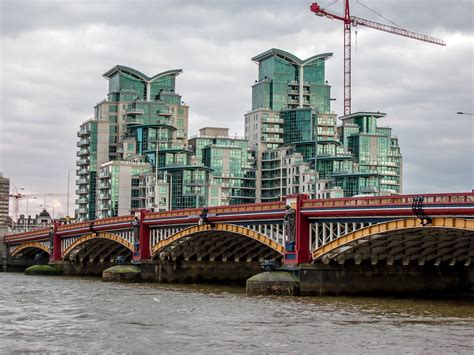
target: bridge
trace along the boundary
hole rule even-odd
[[[422,203],[418,195],[402,195],[316,200],[308,199],[306,195],[288,196],[285,201],[260,204],[208,207],[205,223],[199,223],[202,209],[191,209],[162,212],[141,211],[135,216],[126,216],[62,225],[56,224],[50,228],[9,235],[4,238],[11,258],[31,259],[40,253],[52,263],[67,265],[76,270],[89,268],[101,271],[120,257],[149,269],[156,280],[162,279],[163,271],[167,276],[186,268],[205,280],[205,274],[217,276],[219,270],[234,274],[236,278],[250,276],[258,272],[262,260],[277,259],[287,266],[342,265],[348,267],[385,265],[402,267],[417,266],[469,267],[474,257],[474,192],[464,193],[424,194]],[[295,239],[294,248],[288,241],[288,225],[284,221],[286,204],[293,206],[295,219],[294,231]]]

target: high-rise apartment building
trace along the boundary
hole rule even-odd
[[[398,194],[402,193],[402,158],[398,142],[398,138],[392,135],[392,129],[388,127],[380,127],[377,123],[378,119],[386,116],[386,113],[374,112],[358,112],[346,116],[342,116],[343,125],[339,127],[339,136],[341,142],[354,157],[357,164],[357,173],[348,174],[343,179],[343,173],[336,177],[336,185],[344,189],[346,196],[351,196],[363,193],[386,194]]]
[[[8,214],[9,210],[9,200],[10,182],[8,178],[3,177],[3,173],[0,173],[0,228],[6,227]]]
[[[361,194],[385,194],[401,192],[401,158],[397,139],[391,136],[391,129],[377,126],[376,119],[386,115],[378,116],[374,113],[360,113],[341,118],[344,126],[337,128],[337,115],[330,111],[330,87],[325,79],[325,61],[333,55],[328,53],[315,56],[302,60],[287,52],[276,49],[271,49],[252,58],[258,65],[258,79],[252,87],[252,110],[245,114],[245,135],[255,153],[257,167],[256,178],[256,202],[272,201],[283,198],[287,194],[304,193],[320,198],[351,196]],[[370,158],[365,155],[368,148],[371,153]]]
[[[9,209],[9,200],[10,182],[8,178],[3,177],[3,175],[0,171],[0,264],[2,260],[6,255],[6,247],[4,243],[4,236],[7,230],[7,221]]]
[[[77,219],[82,220],[127,214],[141,208],[161,210],[208,206],[211,168],[193,158],[193,151],[188,149],[188,108],[175,91],[176,78],[182,71],[178,69],[166,71],[151,77],[131,68],[118,65],[103,74],[109,83],[107,99],[96,105],[94,117],[82,124],[78,133],[77,190]]]
[[[82,124],[78,133],[77,190],[77,219],[82,220],[128,214],[140,209],[168,210],[283,200],[286,195],[304,193],[316,198],[345,197],[362,194],[388,194],[401,192],[401,157],[397,138],[392,136],[390,128],[378,126],[377,120],[386,114],[363,112],[341,117],[342,126],[338,127],[336,114],[330,110],[330,87],[325,79],[325,62],[332,54],[321,54],[302,60],[286,51],[271,49],[252,58],[258,65],[258,78],[252,87],[252,108],[245,116],[245,138],[229,136],[228,128],[206,127],[200,130],[200,134],[188,139],[188,118],[189,110],[175,90],[176,78],[182,71],[178,69],[166,71],[150,77],[134,69],[122,66],[115,66],[103,75],[109,81],[108,98],[95,106],[94,117]]]

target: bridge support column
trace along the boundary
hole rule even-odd
[[[52,249],[50,245],[50,250],[53,250],[50,254],[50,262],[54,262],[61,261],[62,257],[61,256],[61,239],[57,231],[59,224],[55,221],[54,224],[50,233],[50,244],[52,241]]]
[[[149,226],[144,223],[145,217],[147,211],[142,210],[140,213],[139,226],[138,249],[134,251],[133,256],[133,260],[138,262],[139,261],[146,260],[150,259],[151,255],[150,250],[150,230]]]
[[[297,195],[296,222],[296,261],[298,264],[305,263],[309,263],[311,259],[310,246],[310,224],[308,218],[301,214],[303,201],[309,197],[306,195]]]
[[[308,263],[311,261],[310,244],[310,235],[309,230],[310,226],[309,219],[301,214],[303,201],[307,199],[307,195],[295,195],[297,196],[292,196],[287,200],[289,201],[293,200],[295,202],[290,204],[294,207],[296,211],[296,221],[295,226],[296,230],[295,237],[295,251],[285,251],[285,264],[297,264]]]

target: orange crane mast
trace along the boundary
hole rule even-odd
[[[382,31],[410,38],[438,45],[445,46],[445,44],[443,40],[407,30],[401,28],[383,24],[350,15],[349,0],[345,0],[344,15],[340,15],[323,9],[318,3],[314,3],[310,6],[310,10],[319,16],[343,21],[344,25],[344,115],[349,115],[351,112],[351,25],[355,26],[360,25]]]

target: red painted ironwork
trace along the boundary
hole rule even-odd
[[[412,217],[412,200],[419,195],[402,195],[308,200],[306,195],[297,195],[296,210],[296,246],[293,263],[305,263],[310,262],[309,218],[336,218],[402,216]],[[175,211],[161,212],[140,211],[139,226],[139,248],[138,253],[134,255],[134,260],[145,260],[150,258],[150,227],[156,225],[191,225],[197,223],[202,209],[187,209]],[[262,220],[283,220],[285,202],[272,202],[267,203],[211,207],[208,212],[208,218],[210,222],[230,223],[235,222]],[[66,225],[55,224],[53,228],[53,251],[51,261],[61,260],[61,238],[80,233],[104,231],[111,231],[132,228],[135,216],[122,216],[113,218],[82,222]],[[465,193],[451,193],[423,194],[424,200],[424,210],[428,215],[437,216],[449,215],[474,216],[474,191]],[[50,228],[37,230],[9,235],[5,236],[5,244],[14,245],[32,241],[43,241],[49,238]]]

